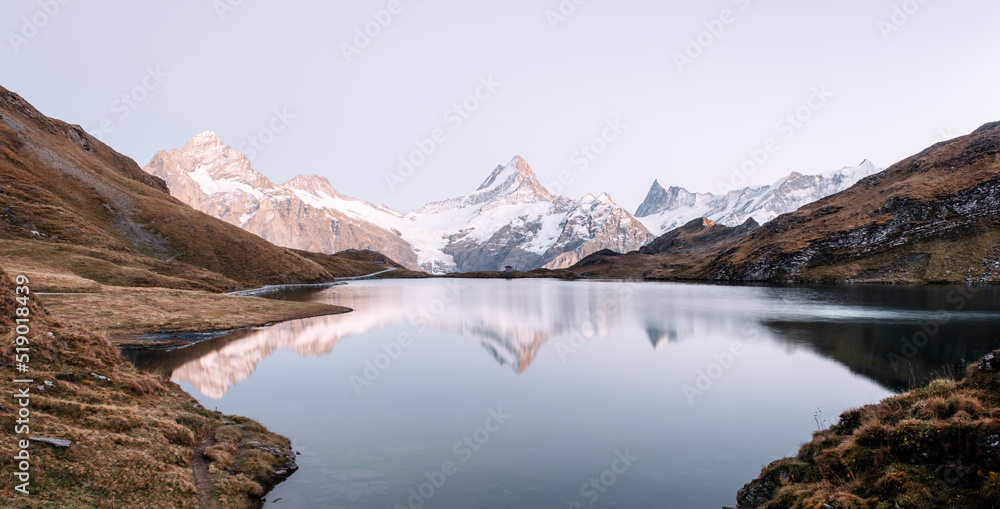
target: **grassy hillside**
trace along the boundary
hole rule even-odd
[[[969,135],[936,145],[860,182],[846,191],[830,196],[769,222],[695,274],[705,278],[765,280],[908,282],[1000,282],[1000,126],[999,122],[986,125]]]
[[[73,445],[64,449],[37,442],[30,443],[30,497],[15,491],[9,478],[0,489],[0,507],[59,509],[131,507],[156,508],[251,508],[269,485],[290,472],[293,457],[288,439],[271,433],[250,419],[226,416],[205,409],[172,382],[134,369],[106,339],[75,327],[71,329],[52,319],[32,296],[30,302],[30,370],[24,374],[14,373],[14,339],[15,296],[9,275],[0,268],[0,358],[7,396],[0,410],[0,424],[6,431],[0,445],[0,470],[9,474],[16,470],[13,458],[17,451],[17,440],[27,437],[13,434],[17,413],[9,394],[24,387],[30,387],[30,435],[71,440]],[[9,382],[22,376],[35,380],[31,386]]]
[[[661,237],[638,253],[594,255],[569,268],[573,274],[603,277],[624,277],[671,280],[921,283],[1000,282],[1000,122],[986,125],[971,134],[936,145],[854,185],[847,190],[825,198],[769,222],[750,232],[746,225],[729,229],[716,225],[691,223]]]
[[[376,266],[322,259],[273,245],[237,227],[198,212],[170,196],[162,180],[143,172],[134,161],[116,152],[76,126],[44,116],[16,94],[0,87],[0,240],[0,263],[54,276],[74,275],[107,285],[226,291],[280,283],[305,283],[326,281],[339,276],[352,276]]]

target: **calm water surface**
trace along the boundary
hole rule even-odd
[[[1000,302],[995,288],[933,287],[764,287],[598,282],[436,280],[360,282],[315,293],[283,295],[351,307],[354,313],[297,321],[239,332],[173,352],[129,353],[139,367],[168,373],[206,407],[253,418],[293,440],[302,469],[268,495],[267,508],[498,508],[716,508],[735,504],[735,493],[770,461],[794,453],[818,426],[832,424],[843,410],[876,401],[936,375],[959,372],[964,364],[1000,345]]]

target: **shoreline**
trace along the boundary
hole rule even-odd
[[[772,477],[793,479],[799,483],[804,468],[801,459],[805,453],[800,452],[799,458],[786,458],[775,461],[761,472],[761,477],[747,484],[739,493],[737,509],[760,509],[768,502],[785,496],[781,489],[782,483],[774,483]],[[167,351],[181,349],[218,338],[233,331],[268,326],[294,319],[289,319],[260,324],[251,324],[230,329],[216,330],[161,331],[144,333],[132,340],[142,341],[133,345],[126,341],[118,341],[113,344],[121,350],[144,351]],[[730,286],[820,286],[851,287],[859,283],[737,283],[721,281],[689,280],[670,282],[679,283]],[[841,418],[842,422],[867,409],[882,406],[887,402],[926,393],[927,387],[919,388],[846,412]],[[264,294],[297,289],[320,289],[338,286],[334,282],[310,285],[275,285],[254,290],[253,298]],[[580,278],[584,281],[612,281],[642,283],[670,283],[646,279],[604,278]],[[816,433],[814,437],[822,436],[827,441],[830,435],[839,433],[838,429],[846,424],[836,424],[832,428]],[[284,477],[265,487],[265,494],[259,498],[265,501],[264,496],[288,477]],[[950,286],[977,287],[993,286],[988,283],[950,284]],[[189,336],[185,338],[174,338],[175,342],[168,344],[156,336],[178,336]],[[315,316],[334,315],[353,311],[347,310]],[[907,285],[876,283],[880,286],[912,286]],[[812,444],[806,443],[801,450],[806,451]],[[538,276],[524,279],[552,279]],[[486,279],[505,279],[501,276]],[[485,279],[479,276],[468,279]],[[813,448],[808,454],[816,454]],[[844,496],[843,491],[836,496]],[[721,509],[733,509],[728,506]]]
[[[21,497],[9,490],[0,490],[0,506],[32,508],[72,506],[102,507],[114,499],[119,507],[219,507],[236,509],[262,506],[263,494],[298,469],[290,440],[249,418],[229,415],[206,409],[178,385],[158,375],[140,370],[126,360],[106,337],[47,309],[35,298],[16,301],[13,283],[7,273],[0,267],[0,329],[4,329],[0,350],[4,357],[14,359],[15,315],[31,324],[30,363],[25,356],[23,371],[39,384],[22,389],[30,398],[16,414],[11,407],[0,406],[0,422],[14,430],[14,419],[30,412],[30,435],[60,440],[59,447],[32,445],[30,466],[26,460],[21,469],[29,472],[32,497]],[[12,440],[0,443],[0,452],[10,459],[20,446]],[[200,463],[209,467],[199,474],[194,466]]]
[[[340,314],[351,312],[349,308],[314,302],[299,302],[265,298],[260,296],[239,296],[196,291],[155,288],[135,288],[105,287],[99,293],[51,294],[39,296],[47,309],[70,328],[95,331],[103,335],[116,347],[124,346],[134,349],[149,346],[159,349],[180,347],[207,339],[209,335],[246,328],[266,326],[293,320]],[[171,342],[160,335],[206,334],[206,337]]]
[[[130,334],[110,334],[106,337],[113,345],[121,350],[138,351],[169,351],[181,349],[225,336],[231,333],[244,330],[269,327],[291,321],[326,316],[333,316],[355,312],[350,308],[341,308],[336,311],[311,315],[296,316],[264,323],[252,323],[237,327],[223,329],[201,330],[190,329],[168,330]]]
[[[335,282],[306,284],[289,284],[269,285],[253,289],[230,292],[223,294],[225,295],[249,297],[258,297],[284,291],[295,290],[314,290],[319,291],[338,286],[344,286],[349,283],[342,281]]]
[[[757,477],[737,491],[737,506],[721,509],[759,509],[785,507],[853,507],[857,509],[890,509],[894,507],[928,507],[946,499],[950,503],[944,507],[961,507],[965,509],[988,509],[1000,496],[1000,462],[995,451],[1000,445],[1000,422],[994,417],[1000,410],[1000,349],[969,365],[961,377],[936,379],[918,388],[842,413],[837,422],[825,429],[813,433],[811,440],[802,445],[796,456],[778,459],[765,466]]]

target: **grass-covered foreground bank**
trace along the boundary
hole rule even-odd
[[[740,490],[737,497],[739,509],[921,509],[925,508],[994,509],[1000,506],[1000,357],[999,351],[968,367],[966,375],[961,381],[942,379],[932,382],[926,387],[842,414],[837,425],[814,434],[812,441],[803,446],[796,457],[781,459],[765,467],[759,477]]]
[[[270,432],[249,419],[227,416],[205,409],[172,382],[134,369],[104,337],[61,324],[32,298],[28,299],[30,334],[26,352],[15,352],[17,309],[23,305],[15,301],[15,290],[8,275],[0,268],[0,365],[3,375],[3,405],[0,410],[0,469],[5,475],[0,487],[0,506],[16,508],[240,508],[257,506],[266,488],[294,470],[294,457],[288,439]],[[29,442],[29,496],[15,490],[21,483],[10,475],[22,466],[14,457],[21,454],[20,442],[29,436],[73,441],[66,449],[39,442]],[[30,393],[28,429],[17,428],[20,408],[12,394],[27,389]],[[27,360],[28,372],[15,372],[16,364]],[[13,381],[24,377],[35,381],[29,385]],[[15,359],[15,353],[28,353],[29,359]]]
[[[40,297],[46,308],[62,321],[77,328],[105,333],[114,345],[122,347],[168,346],[159,341],[154,344],[135,335],[153,332],[201,332],[229,330],[312,317],[350,312],[349,308],[314,302],[298,302],[170,289],[103,287],[99,292],[82,294],[44,295]]]

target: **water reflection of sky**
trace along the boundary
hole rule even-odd
[[[419,486],[428,470],[456,457],[453,444],[482,424],[490,409],[500,408],[514,416],[433,498],[427,507],[566,507],[581,500],[580,484],[608,468],[617,451],[628,449],[641,460],[591,507],[717,507],[732,505],[736,490],[755,476],[764,463],[792,452],[820,423],[831,424],[843,410],[882,399],[896,387],[996,345],[990,328],[998,316],[990,292],[981,293],[960,312],[948,306],[946,288],[929,288],[904,293],[892,288],[831,289],[537,281],[433,281],[362,282],[316,294],[316,299],[356,309],[354,313],[292,322],[240,333],[169,354],[148,354],[136,361],[167,371],[207,406],[252,417],[289,436],[304,453],[301,470],[269,496],[279,507],[406,507],[406,490]],[[890,365],[887,356],[939,309],[951,312],[939,333],[899,370]],[[353,384],[403,333],[414,338],[366,385]],[[697,387],[701,373],[722,373],[694,396],[684,387]],[[728,363],[724,354],[738,341],[745,352]]]
[[[266,328],[236,332],[211,344],[167,355],[145,354],[150,362],[165,364],[176,381],[190,383],[208,397],[219,398],[234,384],[250,376],[259,362],[280,348],[308,356],[328,355],[342,339],[397,325],[416,339],[430,330],[452,333],[479,342],[496,361],[519,372],[526,370],[547,342],[564,358],[573,353],[574,345],[594,337],[607,338],[615,329],[640,328],[655,349],[666,343],[716,336],[740,339],[773,339],[833,356],[841,349],[851,350],[877,335],[879,344],[865,346],[877,352],[866,359],[839,359],[861,373],[882,373],[873,377],[882,385],[899,389],[918,373],[925,378],[943,365],[955,366],[1000,345],[988,332],[989,324],[1000,322],[1000,312],[988,309],[990,294],[964,304],[959,312],[951,298],[956,291],[945,288],[917,289],[867,288],[865,293],[851,287],[849,297],[865,304],[849,305],[842,289],[592,283],[463,281],[415,282],[360,283],[316,293],[310,298],[355,309],[350,314],[289,322]],[[902,352],[901,339],[919,333],[921,324],[937,324],[941,329],[926,351],[936,354],[908,358],[904,377],[885,372],[900,367],[889,362],[894,345]],[[960,330],[963,342],[953,341]],[[915,298],[915,291],[923,291],[923,298]]]

